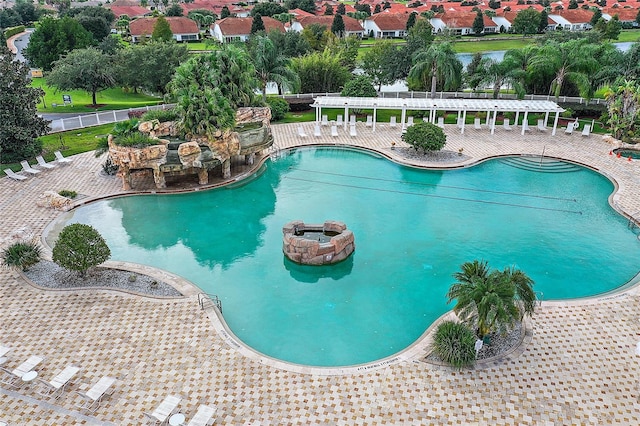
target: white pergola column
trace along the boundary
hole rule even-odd
[[[555,115],[553,127],[552,132],[552,136],[555,136],[558,122],[559,118],[559,110],[557,110]]]
[[[493,135],[495,131],[496,122],[497,114],[497,107],[495,107],[493,113],[493,119],[491,123],[491,132],[489,132]],[[489,117],[489,114],[488,115]]]
[[[319,104],[318,107],[316,109],[316,123],[317,125],[320,121],[320,116],[322,107]]]
[[[461,134],[465,134],[464,133],[466,118],[466,104],[462,112],[462,121]]]
[[[373,108],[373,119],[372,128],[372,132],[375,132],[376,126],[377,108],[377,104],[374,103]]]
[[[346,103],[345,101],[344,112],[343,127],[345,131],[347,130],[347,126],[349,121],[349,109],[347,101]]]
[[[403,104],[401,114],[401,128],[403,132],[406,128],[405,126],[406,116],[406,109],[407,105],[405,104]]]
[[[528,125],[527,119],[528,115],[528,110],[529,109],[525,110],[523,120],[521,132],[521,136],[525,134],[525,131]]]
[[[488,126],[489,126],[490,122],[491,111],[490,110],[488,111],[487,112],[485,125]]]
[[[547,111],[545,112],[544,125],[546,126],[548,122],[549,115],[549,111]]]
[[[516,111],[515,121],[514,125],[517,126],[519,121],[519,111]]]
[[[435,103],[433,106],[433,117],[432,124],[436,124],[437,118],[438,107]]]

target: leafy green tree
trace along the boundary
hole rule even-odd
[[[113,12],[109,9],[101,6],[86,6],[82,7],[78,7],[70,9],[62,15],[77,18],[81,16],[95,17],[99,17],[103,18],[110,26],[115,20],[115,16]]]
[[[608,91],[605,96],[607,101],[608,117],[607,123],[614,137],[623,141],[628,142],[634,137],[638,136],[640,132],[640,86],[637,81],[625,80],[615,88]]]
[[[472,26],[473,33],[477,35],[481,34],[484,30],[484,22],[483,15],[481,11],[478,11],[475,17]]]
[[[109,35],[111,28],[109,23],[102,17],[97,16],[93,16],[79,15],[76,19],[87,31],[91,33],[95,41],[99,42]]]
[[[444,90],[455,90],[461,85],[462,65],[457,56],[450,43],[446,42],[430,45],[428,49],[418,54],[414,61],[415,65],[411,69],[409,73],[408,80],[410,88],[419,89],[424,89],[431,85],[431,98],[435,97],[436,89],[439,81]]]
[[[431,346],[434,353],[443,361],[455,368],[461,369],[473,365],[476,359],[475,345],[476,337],[473,332],[465,324],[452,321],[444,321],[437,326]]]
[[[453,310],[461,320],[470,326],[477,327],[478,334],[481,338],[494,331],[504,332],[510,329],[517,321],[521,321],[526,316],[531,316],[535,310],[536,297],[533,288],[534,281],[519,269],[508,267],[501,271],[497,270],[490,271],[487,262],[475,260],[471,262],[465,262],[461,267],[461,271],[453,274],[457,282],[452,285],[447,294],[448,302],[457,300]]]
[[[350,36],[339,38],[334,37],[330,38],[327,48],[339,55],[341,64],[351,72],[355,71],[360,43],[360,38],[353,35]]]
[[[0,44],[0,163],[11,163],[34,157],[42,151],[42,142],[36,138],[47,133],[49,122],[38,116],[36,105],[45,94],[41,89],[30,87],[28,78],[29,68],[25,63],[14,60],[14,56],[8,49],[5,44]]]
[[[377,97],[378,93],[374,87],[371,78],[365,75],[358,75],[353,77],[348,81],[346,82],[340,96],[349,97]]]
[[[183,11],[179,4],[175,3],[174,3],[166,9],[165,15],[169,17],[179,17],[183,16]]]
[[[33,241],[26,241],[24,242],[16,242],[5,248],[0,255],[3,261],[3,265],[10,268],[16,268],[25,271],[30,267],[38,263],[41,257],[41,249],[39,245]]]
[[[331,26],[331,32],[336,35],[336,36],[341,37],[344,35],[345,31],[345,25],[343,20],[342,15],[335,15]]]
[[[327,30],[326,26],[313,23],[315,24],[308,25],[301,33],[302,36],[307,42],[312,49],[316,51],[323,51],[327,46],[330,40],[334,37],[332,33]]]
[[[173,34],[170,27],[169,23],[164,16],[159,16],[153,28],[152,35],[152,40],[157,41],[171,41],[173,38]]]
[[[408,31],[415,25],[417,17],[417,13],[416,12],[412,12],[407,20],[406,26],[406,30]]]
[[[396,81],[394,62],[389,60],[396,55],[397,47],[391,40],[383,40],[376,43],[363,54],[362,59],[361,67],[365,74],[370,77],[374,84],[378,87],[379,92],[383,84],[390,84]]]
[[[499,9],[501,6],[501,2],[498,0],[490,0],[488,4],[489,8],[493,9],[494,10]]]
[[[336,12],[336,14],[345,15],[346,11],[346,7],[345,7],[344,3],[341,2],[337,7]],[[640,14],[639,15],[640,17]]]
[[[432,31],[433,29],[428,20],[423,18],[417,20],[415,24],[408,32],[406,44],[400,48],[395,56],[389,59],[392,64],[389,65],[396,69],[394,73],[397,80],[403,79],[407,78],[416,56],[423,51],[429,48],[434,39]]]
[[[268,37],[260,36],[249,45],[249,52],[256,70],[256,74],[264,100],[266,100],[266,87],[269,82],[273,82],[277,84],[280,92],[288,90],[295,92],[299,86],[300,82],[297,74],[288,67],[290,61],[282,53],[278,51],[272,41]]]
[[[360,12],[366,13],[367,17],[370,16],[371,16],[371,6],[368,4],[363,4],[358,3],[354,4],[354,6],[355,9]]]
[[[463,74],[463,79],[467,87],[468,87],[474,91],[476,91],[481,82],[483,77],[482,60],[483,58],[481,53],[478,52],[473,55],[471,62],[467,65],[466,69]]]
[[[324,15],[333,15],[334,13],[333,7],[332,5],[327,3],[325,8]]]
[[[93,105],[97,105],[96,96],[97,92],[114,86],[115,82],[112,65],[110,57],[94,47],[74,50],[58,61],[54,62],[52,71],[47,76],[47,83],[61,90],[84,90],[91,94]]]
[[[312,0],[287,0],[285,3],[285,7],[289,10],[298,8],[305,11],[309,13],[315,14],[316,10],[315,6],[315,2]]]
[[[260,14],[255,14],[253,17],[252,21],[252,25],[250,30],[250,34],[254,34],[259,31],[265,31],[265,27],[262,18]]]
[[[439,127],[433,124],[422,121],[407,128],[406,132],[402,136],[403,141],[412,146],[417,152],[420,148],[425,152],[430,152],[439,151],[446,145],[446,136],[443,130]]]
[[[577,0],[570,0],[569,2],[568,9],[578,9],[579,6]]]
[[[63,55],[73,50],[87,47],[93,44],[93,36],[77,21],[69,17],[64,17],[60,19],[46,17],[40,20],[40,24],[33,33],[30,38],[29,44],[24,51],[25,56],[33,66],[39,67],[46,71],[50,71],[53,62],[59,59]]]
[[[264,17],[265,16],[272,17],[278,14],[286,13],[289,11],[279,4],[270,2],[262,2],[255,5],[251,11],[250,16],[255,16],[257,13]]]
[[[488,58],[482,59],[481,72],[482,78],[480,84],[491,84],[493,91],[493,99],[497,99],[501,88],[504,86],[511,86],[521,100],[525,94],[523,85],[521,83],[524,72],[517,67],[517,63],[510,57],[505,57],[502,61],[498,61]]]
[[[637,16],[636,14],[635,22],[638,24],[640,24],[640,11],[639,9]]]
[[[286,115],[290,109],[288,102],[282,98],[270,96],[265,100],[270,108],[272,116],[272,121],[276,121],[284,119]]]
[[[22,19],[19,13],[12,8],[7,8],[5,9],[0,9],[0,28],[7,28],[17,26],[22,24]]]
[[[537,33],[541,21],[540,16],[540,12],[532,8],[528,8],[518,12],[514,20],[511,28],[512,32],[518,34],[529,35]]]
[[[382,10],[380,4],[377,4],[374,9],[373,14],[376,14],[381,12]]]
[[[118,51],[115,62],[116,66],[116,76],[118,83],[135,91],[140,87],[154,93],[166,94],[167,90],[166,86],[170,82],[177,67],[188,58],[188,48],[184,44],[157,42],[153,42],[133,45],[129,48]]]
[[[83,277],[89,268],[97,266],[110,258],[111,252],[105,241],[96,229],[89,225],[77,223],[67,226],[61,231],[55,244],[52,253],[52,260],[57,264],[67,269],[79,272]]]
[[[19,24],[27,25],[29,23],[38,21],[41,14],[41,10],[37,8],[32,1],[24,0],[17,0],[13,8],[12,9],[20,16],[20,20]]]
[[[221,13],[220,18],[223,19],[228,17],[232,15],[231,14],[226,4],[221,10]]]
[[[543,33],[547,29],[549,17],[548,19],[548,13],[545,9],[540,12],[540,19],[538,27],[538,33]]]
[[[622,24],[619,19],[618,15],[614,15],[606,24],[604,34],[605,38],[611,40],[617,40],[621,32],[622,28]]]
[[[293,15],[288,13],[280,13],[282,14],[278,14],[271,16],[275,19],[285,24],[292,22],[293,18]]]
[[[625,78],[625,79],[636,80],[640,79],[640,43],[637,42],[632,44],[630,48],[624,53],[623,58],[621,62],[621,76]]]
[[[315,52],[299,58],[293,58],[291,62],[292,69],[298,74],[301,84],[301,93],[324,92],[335,92],[340,91],[349,78],[350,74],[349,70],[341,64],[340,56],[334,54],[327,49],[323,52]]]
[[[596,8],[594,12],[590,21],[591,26],[594,27],[595,27],[596,23],[602,18],[602,11],[598,8]]]
[[[282,33],[278,31],[272,31],[268,33],[269,40],[270,39],[278,51],[282,53],[285,57],[292,58],[301,56],[311,51],[311,47],[301,34],[295,31],[289,31]]]

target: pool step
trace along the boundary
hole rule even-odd
[[[500,161],[504,164],[521,169],[546,173],[563,173],[580,171],[581,167],[571,163],[548,158],[532,157],[519,156],[517,157],[511,157],[501,158]]]

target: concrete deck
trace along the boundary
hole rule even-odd
[[[488,369],[456,371],[421,362],[422,353],[399,363],[364,372],[341,375],[322,375],[282,370],[243,356],[216,331],[215,322],[208,317],[212,312],[199,309],[195,296],[171,299],[155,299],[106,290],[44,291],[31,286],[16,272],[0,268],[0,344],[13,347],[3,367],[12,369],[31,355],[47,357],[38,370],[40,379],[49,380],[70,363],[82,367],[71,390],[85,391],[103,375],[118,377],[114,394],[91,416],[74,408],[79,398],[71,391],[55,402],[40,398],[33,385],[14,391],[0,386],[0,420],[12,425],[95,424],[144,424],[144,412],[151,412],[168,393],[183,396],[178,409],[190,420],[200,403],[218,407],[215,424],[266,425],[303,424],[550,424],[640,424],[640,357],[633,353],[640,336],[640,300],[637,287],[609,297],[576,301],[543,303],[532,320],[533,338],[520,355]],[[607,155],[613,147],[599,137],[532,132],[522,137],[518,131],[496,130],[496,134],[469,129],[461,136],[454,126],[447,126],[447,150],[465,149],[459,165],[467,165],[489,156],[521,153],[552,156],[590,165],[615,180],[620,188],[612,198],[614,207],[631,215],[640,211],[640,164]],[[119,179],[100,175],[102,161],[89,152],[74,157],[72,163],[21,182],[0,178],[0,247],[10,242],[17,230],[39,234],[60,212],[35,206],[43,191],[69,189],[91,198],[121,193]],[[356,138],[339,129],[339,137],[331,138],[329,127],[322,127],[324,137],[313,138],[313,123],[304,124],[308,138],[297,136],[297,124],[272,126],[277,146],[284,148],[305,144],[350,144],[376,150],[401,162],[391,143],[401,147],[400,130],[378,125],[374,134],[360,122]]]

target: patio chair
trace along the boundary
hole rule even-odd
[[[20,162],[23,171],[33,175],[39,174],[42,171],[32,168],[26,160]]]
[[[304,138],[308,137],[307,136],[307,135],[304,131],[303,127],[302,126],[298,126],[298,136]]]
[[[391,116],[390,119],[389,127],[393,128],[397,127],[397,123],[396,116]]]
[[[5,355],[9,352],[10,352],[12,348],[0,345],[0,365],[4,364],[7,360],[8,359]]]
[[[355,137],[357,136],[356,125],[354,124],[353,123],[350,127],[350,135],[351,137]]]
[[[528,122],[523,120],[522,126],[523,126],[525,132],[531,131],[531,129],[528,123]]]
[[[68,158],[63,157],[62,153],[59,151],[55,151],[54,154],[56,158],[56,162],[66,164],[67,164],[73,161],[72,160]]]
[[[349,122],[351,124],[355,124],[356,122],[356,115],[350,115]]]
[[[331,128],[331,136],[334,137],[338,137],[338,130],[337,125],[332,125]]]
[[[73,377],[81,368],[71,365],[65,368],[64,370],[47,382],[43,380],[39,379],[38,380],[41,386],[38,392],[41,395],[47,397],[53,397],[57,399],[63,394],[67,386],[70,384]]]
[[[154,424],[164,424],[173,413],[177,407],[181,400],[181,398],[177,396],[170,395],[165,398],[157,408],[150,414],[145,412],[145,416]]]
[[[55,165],[51,164],[46,162],[42,156],[37,156],[36,159],[38,163],[38,167],[39,166],[45,169],[52,169],[56,167]]]
[[[21,380],[23,376],[32,371],[37,365],[41,363],[44,359],[43,357],[36,356],[32,356],[13,370],[9,371],[10,370],[0,367],[0,368],[5,374],[4,378],[2,379],[2,383],[12,387],[20,387],[22,384]]]
[[[336,125],[340,126],[343,125],[343,117],[340,113],[339,115],[337,115]]]
[[[476,117],[475,119],[474,117],[474,129],[479,130],[481,130],[482,126],[481,125],[481,119]]]
[[[373,123],[372,117],[371,115],[367,115],[366,126],[367,127],[372,127]]]
[[[437,126],[441,128],[444,128],[445,124],[444,121],[444,117],[440,116],[437,120]]]
[[[414,118],[413,116],[409,116],[407,119],[407,126],[411,126],[414,125]]]
[[[18,173],[13,172],[11,169],[4,169],[5,174],[10,178],[15,180],[18,181],[25,180],[28,178],[27,177]]]
[[[316,137],[320,137],[322,136],[321,129],[320,125],[317,125],[317,123],[314,127],[314,136]]]
[[[582,131],[582,136],[584,136],[588,137],[590,134],[591,129],[591,125],[587,125],[585,124]]]
[[[195,415],[189,422],[186,426],[206,426],[211,419],[215,414],[218,408],[214,407],[211,407],[203,405],[200,405]]]
[[[85,393],[75,391],[82,399],[80,403],[76,405],[79,408],[89,411],[93,413],[98,409],[105,395],[112,395],[113,391],[111,387],[116,381],[117,379],[112,377],[104,376]]]
[[[575,122],[569,122],[565,130],[565,133],[571,135],[573,131],[574,130],[578,128],[579,124],[577,121]]]
[[[322,115],[321,120],[321,125],[323,126],[327,126],[329,124],[328,121],[328,116],[326,115]]]
[[[457,120],[457,127],[460,129],[462,129],[464,124],[464,122],[463,118],[459,117]]]
[[[512,127],[510,125],[510,119],[506,118],[503,121],[503,126],[504,130],[508,130],[508,131],[512,130]]]

